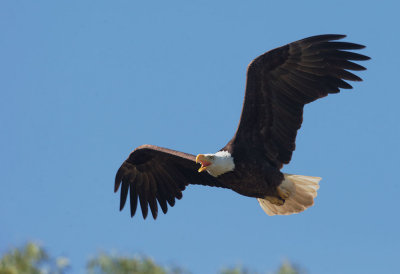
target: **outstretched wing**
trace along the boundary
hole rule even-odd
[[[234,150],[246,147],[250,150],[249,146],[258,145],[252,149],[264,154],[273,165],[279,168],[290,162],[295,146],[295,141],[298,129],[301,127],[303,110],[304,105],[332,93],[338,93],[340,88],[347,89],[353,88],[344,80],[361,81],[359,77],[349,72],[349,70],[361,71],[366,69],[351,60],[362,61],[371,58],[346,50],[355,50],[364,48],[364,46],[346,42],[331,42],[344,38],[346,35],[320,35],[297,41],[270,51],[254,59],[248,66],[245,98],[240,122],[235,136],[228,145],[234,145]]]
[[[159,147],[150,145],[144,145],[135,149],[120,167],[116,175],[114,192],[117,192],[122,181],[120,204],[120,210],[122,210],[126,202],[129,190],[131,216],[133,217],[136,211],[139,197],[143,218],[147,217],[149,205],[154,220],[158,213],[157,200],[164,214],[168,211],[167,203],[172,207],[175,203],[175,198],[182,199],[182,192],[188,184],[196,184],[220,187],[223,187],[217,180],[206,172],[201,173],[197,172],[198,167],[195,162],[195,156],[188,154]]]

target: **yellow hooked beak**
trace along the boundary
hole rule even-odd
[[[211,165],[213,163],[208,160],[207,161],[207,156],[203,155],[204,154],[201,154],[197,155],[196,159],[196,163],[201,163],[201,167],[198,170],[198,172],[201,172],[207,169],[207,167]]]

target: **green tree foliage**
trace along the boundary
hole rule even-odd
[[[277,273],[278,274],[299,274],[301,273],[300,270],[292,265],[287,261],[282,264]]]
[[[67,273],[69,269],[69,259],[62,257],[53,260],[43,248],[36,244],[32,243],[28,243],[21,248],[16,248],[12,249],[3,255],[0,259],[0,274],[58,274]],[[87,262],[86,268],[87,274],[167,274],[179,274],[190,273],[178,267],[172,267],[162,266],[156,263],[150,257],[138,256],[133,257],[112,255],[101,253]],[[256,272],[244,267],[239,266],[232,268],[225,268],[218,273],[222,274],[250,274],[261,273],[290,274],[301,274],[298,268],[293,266],[288,262],[284,262],[276,272]]]
[[[186,272],[177,267],[173,268],[163,267],[155,263],[151,258],[145,257],[136,257],[114,256],[109,255],[102,253],[96,257],[88,262],[87,267],[87,274],[113,274],[117,273],[123,274],[127,273],[138,274],[182,274]]]
[[[237,266],[233,268],[225,268],[220,271],[221,274],[255,274],[255,272],[253,272],[244,267],[238,266]]]
[[[64,273],[68,266],[68,259],[64,258],[59,258],[55,260],[50,258],[45,251],[45,250],[38,245],[33,243],[27,243],[24,247],[20,248],[14,248],[5,254],[0,259],[0,274],[34,274],[53,273],[55,274],[60,273]]]
[[[288,262],[286,260],[280,267],[277,272],[259,272],[253,271],[245,267],[238,266],[234,268],[226,268],[221,271],[220,270],[220,274],[262,274],[266,273],[285,274],[301,274],[300,270],[296,267],[295,267]]]

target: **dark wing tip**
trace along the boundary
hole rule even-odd
[[[137,207],[138,193],[137,195],[136,187],[133,185],[131,185],[130,190],[130,214],[132,218],[135,214]]]
[[[364,49],[367,47],[364,45],[358,44],[354,44],[354,43],[352,44],[359,47],[355,49]],[[349,42],[349,44],[350,44],[350,43]]]
[[[343,44],[344,44],[349,47],[346,47],[346,49],[354,49],[358,50],[365,49],[366,47],[365,45],[354,43],[347,42],[343,42]]]
[[[311,43],[328,41],[337,40],[338,40],[342,39],[346,37],[346,35],[340,34],[325,34],[321,35],[317,35],[306,38],[303,39],[298,41],[299,42]]]
[[[371,57],[364,55],[363,55],[365,59],[361,60],[364,61],[371,60]]]
[[[158,215],[158,209],[157,208],[153,209],[155,208],[151,208],[151,211],[153,219],[156,220]]]
[[[147,219],[146,218],[148,214],[148,209],[149,189],[149,184],[147,176],[144,174],[142,174],[142,180],[141,184],[138,188],[138,193],[140,206],[141,208],[143,219]]]
[[[121,166],[118,170],[115,177],[114,192],[115,193],[117,192],[120,186],[122,180],[123,174],[122,169],[123,165],[121,165]]]
[[[120,211],[124,208],[128,194],[129,186],[128,182],[123,181],[122,184],[120,195]]]

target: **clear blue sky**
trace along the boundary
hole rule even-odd
[[[212,273],[224,266],[242,264],[259,271],[274,270],[285,257],[301,265],[311,273],[391,273],[398,271],[400,218],[399,207],[400,182],[398,177],[400,128],[399,123],[399,9],[398,1],[170,1],[5,1],[0,3],[0,238],[0,252],[30,240],[40,241],[51,254],[69,256],[75,273],[83,272],[85,261],[99,251],[116,250],[123,254],[143,253],[151,256],[161,263],[181,265],[194,273]],[[367,45],[362,53],[371,56],[373,60],[362,63],[368,70],[359,74],[365,81],[354,85],[355,89],[331,96],[307,106],[292,163],[283,169],[290,173],[323,177],[315,206],[299,215],[268,217],[254,200],[228,190],[191,186],[166,216],[162,214],[156,219],[130,218],[128,210],[118,211],[119,195],[113,193],[114,175],[121,163],[136,146],[148,143],[196,154],[216,151],[228,141],[236,130],[243,100],[246,66],[257,55],[283,44],[309,36],[324,33],[348,34],[346,40]]]

